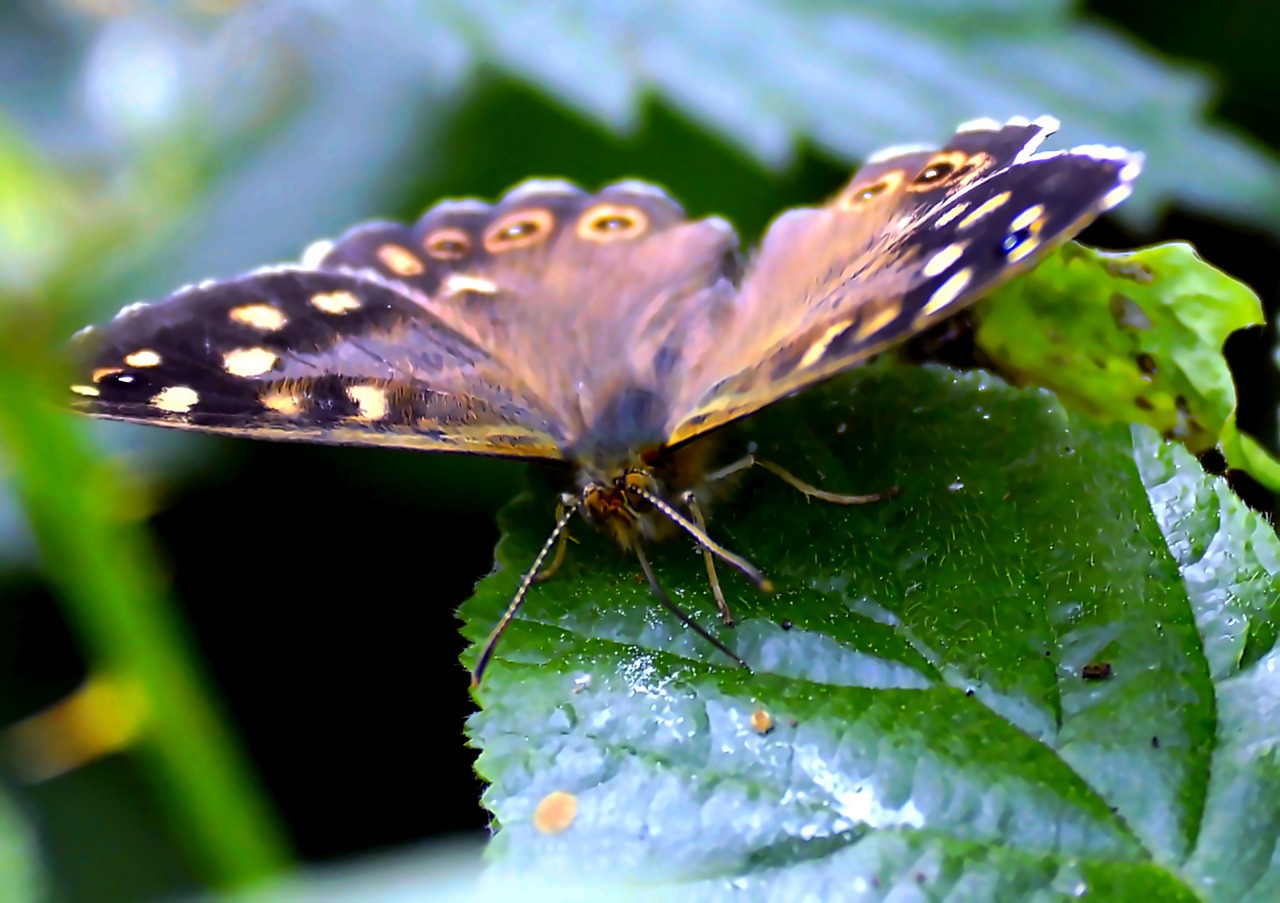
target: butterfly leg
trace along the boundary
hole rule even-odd
[[[830,503],[844,505],[858,505],[874,503],[894,497],[901,491],[897,485],[875,493],[860,495],[835,493],[824,490],[804,481],[780,466],[770,461],[759,458],[753,454],[748,455],[712,473],[706,478],[708,482],[717,482],[755,466],[759,466],[775,475],[806,496]]]
[[[726,626],[733,627],[735,622],[720,585],[716,571],[713,554],[703,545],[701,549],[705,562],[709,583],[721,614],[723,622]],[[707,523],[695,494],[691,491],[685,491],[682,496],[682,500],[693,517],[696,524],[705,534],[707,530]]]
[[[515,594],[501,618],[488,637],[471,674],[471,685],[473,689],[478,686],[500,638],[513,619],[548,556],[564,534],[569,522],[576,513],[580,504],[576,498],[567,494],[562,496],[556,523],[530,567],[521,578]]]
[[[749,666],[735,653],[705,629],[691,616],[676,605],[667,595],[659,583],[640,542],[636,542],[633,547],[652,593],[664,607],[674,614],[688,627],[693,630],[740,666],[749,670]]]

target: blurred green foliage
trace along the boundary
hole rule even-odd
[[[567,175],[591,184],[630,175],[663,182],[695,213],[724,212],[751,236],[781,207],[822,197],[856,159],[885,144],[940,138],[967,117],[1054,114],[1064,121],[1065,141],[1123,144],[1147,151],[1147,171],[1120,216],[1144,229],[1167,202],[1280,232],[1280,180],[1275,157],[1204,118],[1213,92],[1206,75],[1167,61],[1060,2],[737,4],[222,2],[27,1],[0,7],[0,577],[46,585],[61,605],[87,669],[141,682],[155,710],[129,766],[141,779],[82,773],[14,793],[33,802],[57,892],[73,900],[120,900],[200,883],[226,888],[284,868],[286,842],[195,655],[145,520],[192,479],[230,478],[235,469],[200,440],[72,422],[60,412],[60,350],[68,333],[139,297],[159,297],[180,284],[294,257],[308,243],[370,216],[412,217],[439,195],[492,194],[531,174]],[[699,836],[670,865],[713,852],[725,872],[747,850],[759,886],[817,887],[824,870],[851,860],[914,880],[898,863],[934,863],[939,886],[1070,890],[1075,877],[1118,894],[1190,886],[1211,899],[1263,899],[1277,880],[1263,849],[1275,826],[1250,804],[1273,797],[1265,719],[1253,719],[1275,645],[1273,534],[1176,448],[1064,415],[1047,397],[930,372],[858,377],[767,416],[762,442],[786,431],[812,439],[788,457],[859,488],[915,480],[912,501],[842,514],[831,535],[810,536],[834,514],[796,502],[757,474],[714,523],[767,567],[791,560],[787,591],[767,601],[747,593],[738,604],[756,618],[731,638],[792,665],[758,685],[722,675],[714,653],[655,613],[620,556],[585,534],[566,573],[540,592],[503,656],[551,662],[496,669],[476,731],[514,759],[485,754],[492,803],[514,863],[550,850],[546,837],[522,847],[521,815],[554,774],[535,748],[511,748],[509,716],[523,732],[558,730],[575,705],[616,704],[626,743],[654,742],[625,764],[648,781],[669,764],[659,731],[696,692],[709,694],[730,758],[677,765],[755,803],[783,790],[775,757],[796,754],[784,708],[830,752],[847,717],[849,744],[886,745],[885,768],[903,767],[895,737],[928,755],[953,723],[956,746],[932,762],[939,792],[991,780],[988,737],[1023,771],[991,791],[1031,826],[1021,847],[958,810],[937,830],[847,828],[807,873],[794,838],[768,849],[727,809],[710,809],[724,846],[708,853]],[[383,473],[355,472],[329,495],[353,495],[347,516],[378,522],[363,500],[421,480],[433,502],[420,521],[446,524],[493,509],[516,490],[519,472],[492,464],[391,457]],[[549,510],[523,501],[512,508],[500,557],[507,564],[470,606],[469,636],[484,632]],[[886,442],[842,459],[837,407],[855,387]],[[22,651],[8,647],[0,696],[11,719],[30,714],[46,685],[12,668]],[[990,460],[1021,442],[1040,451],[1016,473],[1024,493],[1001,505]],[[38,873],[20,811],[5,809],[0,849]],[[561,676],[588,660],[626,667],[569,701]],[[664,574],[701,600],[697,560],[678,545],[663,551]],[[1077,824],[1094,839],[1035,845],[1050,816]],[[741,721],[756,702],[777,709],[775,733],[754,738]],[[369,590],[391,598],[419,598],[422,576],[413,572]],[[759,521],[787,517],[804,549],[789,554]],[[1104,655],[1119,669],[1112,682],[1079,684],[1077,670]],[[826,664],[845,676],[834,694],[804,670]],[[794,637],[767,625],[782,607],[793,611]],[[969,565],[985,576],[986,601],[961,579]],[[894,620],[867,599],[910,601]],[[1059,601],[1026,608],[1019,585]],[[1139,726],[1161,717],[1159,751]],[[1089,532],[1122,529],[1135,531],[1109,545]],[[605,753],[579,721],[586,757]],[[924,603],[951,573],[957,592]],[[1127,792],[1120,780],[1146,767],[1151,773]],[[684,675],[667,689],[647,668]],[[888,392],[917,392],[919,412]],[[616,826],[601,822],[600,844],[617,839]],[[387,875],[374,864],[365,899]],[[897,458],[885,450],[920,434]],[[1054,444],[1068,431],[1074,456]]]

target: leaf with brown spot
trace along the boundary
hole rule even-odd
[[[749,473],[710,515],[711,535],[759,564],[778,589],[762,595],[733,573],[720,573],[739,626],[722,628],[697,549],[680,538],[655,547],[651,558],[670,595],[746,659],[755,671],[740,669],[654,604],[632,561],[592,530],[578,526],[561,572],[537,586],[505,637],[478,696],[484,708],[468,725],[499,831],[489,855],[496,875],[588,876],[642,883],[647,893],[675,899],[730,897],[744,885],[752,898],[821,898],[857,877],[886,895],[918,893],[917,874],[936,898],[1057,899],[1066,888],[1091,900],[1273,900],[1280,874],[1270,855],[1280,839],[1274,720],[1255,716],[1279,696],[1280,546],[1270,528],[1183,450],[1144,428],[1097,424],[1036,391],[1014,389],[985,374],[879,364],[851,373],[750,418],[724,436],[731,449],[755,440],[760,453],[833,490],[858,491],[899,483],[902,495],[880,504],[850,508],[811,502],[766,473]],[[553,522],[555,493],[540,487],[507,507],[496,569],[462,610],[467,637],[482,643]],[[532,820],[539,801],[555,790],[575,794],[580,817],[569,831],[549,837]],[[1113,667],[1109,680],[1081,680],[1083,670],[1102,661]],[[776,714],[767,735],[752,717],[758,706]]]
[[[1186,243],[1170,243],[1130,252],[1104,252],[1076,244],[1067,245],[1032,272],[1002,288],[977,306],[975,341],[991,368],[1014,383],[1049,388],[1068,406],[1104,420],[1147,424],[1196,453],[1219,446],[1231,467],[1243,469],[1272,489],[1280,489],[1280,466],[1257,442],[1239,432],[1235,424],[1236,390],[1222,350],[1229,334],[1264,322],[1260,301],[1250,288],[1206,263]]]

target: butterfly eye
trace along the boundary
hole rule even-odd
[[[648,226],[648,219],[641,210],[633,206],[610,204],[599,204],[589,209],[580,217],[576,231],[579,238],[588,241],[605,242],[635,238],[644,232]]]
[[[632,470],[627,472],[624,477],[624,483],[627,489],[636,490],[650,490],[653,480],[641,471]]]
[[[439,260],[456,260],[465,256],[471,250],[471,240],[468,234],[457,228],[443,228],[430,233],[422,243],[428,255]]]
[[[554,223],[553,215],[545,209],[537,208],[515,212],[499,220],[487,229],[483,241],[485,249],[491,253],[499,253],[530,245],[541,241],[550,233]]]

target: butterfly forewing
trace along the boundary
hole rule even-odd
[[[154,304],[130,306],[108,325],[83,332],[75,342],[80,378],[72,387],[78,408],[96,416],[182,428],[278,439],[389,446],[522,457],[561,458],[563,435],[527,394],[520,383],[485,351],[426,311],[415,295],[370,273],[325,272],[288,267],[193,287]]]
[[[1116,149],[1090,147],[1054,153],[1032,154],[1053,123],[1046,119],[994,129],[965,129],[934,154],[914,151],[871,163],[829,207],[785,213],[770,229],[741,290],[733,315],[716,324],[714,338],[689,356],[693,364],[669,424],[671,445],[751,413],[781,397],[857,364],[951,316],[1005,280],[1029,268],[1103,212],[1125,198],[1140,168],[1141,157]]]

